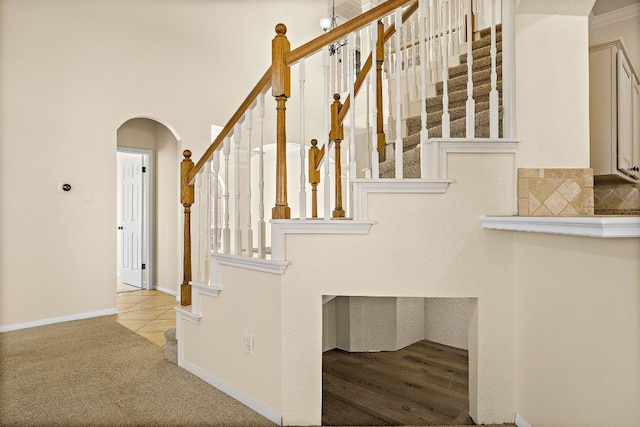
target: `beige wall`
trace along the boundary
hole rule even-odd
[[[317,17],[326,15],[326,1],[260,0],[203,2],[198,0],[164,1],[141,0],[133,2],[124,0],[81,2],[70,0],[0,0],[0,123],[0,196],[3,200],[0,209],[0,327],[116,308],[114,287],[116,263],[116,130],[127,120],[138,117],[150,117],[174,129],[183,143],[176,149],[191,148],[196,156],[209,144],[211,124],[224,124],[270,64],[270,45],[276,22],[286,22],[291,46],[297,46],[319,34]],[[57,193],[55,184],[68,181],[74,188],[69,194]],[[172,267],[167,272],[167,287],[181,274]],[[243,16],[243,31],[238,31],[237,21],[228,17]]]
[[[522,141],[518,149],[518,166],[536,168],[541,167],[580,168],[589,167],[589,122],[588,49],[587,16],[547,15],[539,13],[516,14],[515,24],[517,31],[515,39],[515,88],[516,136]]]
[[[186,361],[203,369],[218,380],[231,385],[246,396],[275,412],[281,412],[282,380],[282,354],[296,349],[282,346],[282,337],[288,332],[281,328],[281,276],[222,266],[220,274],[220,282],[231,284],[224,286],[217,298],[201,296],[203,316],[198,326],[188,321],[183,322],[185,340],[184,357]],[[254,353],[250,354],[245,351],[245,333],[251,334],[254,339]]]
[[[640,239],[607,239],[523,233],[514,233],[516,254],[516,314],[517,390],[518,412],[531,426],[625,426],[640,425],[640,412],[636,401],[640,393]]]

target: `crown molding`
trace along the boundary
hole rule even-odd
[[[613,11],[596,16],[592,14],[589,15],[589,29],[593,29],[615,23],[640,15],[640,3],[636,3]]]

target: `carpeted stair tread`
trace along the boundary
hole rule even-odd
[[[480,31],[482,38],[473,42],[473,53],[472,74],[475,122],[474,123],[474,138],[488,138],[490,130],[489,96],[492,89],[491,85],[492,61],[490,56],[491,42],[491,28]],[[468,72],[467,57],[466,53],[460,56],[460,65],[449,68],[448,93],[448,108],[450,128],[450,138],[466,138],[466,113]],[[406,118],[407,136],[403,138],[403,178],[420,178],[421,173],[420,150],[420,132],[422,125],[422,116],[417,116]],[[428,138],[434,138],[442,137],[443,87],[442,81],[435,84],[437,95],[426,99],[426,111]],[[502,77],[501,31],[499,26],[497,31],[496,42],[497,53],[496,66],[498,98],[499,131],[501,134],[502,99],[501,95]],[[384,178],[395,178],[395,159],[391,158],[379,163],[379,177]]]
[[[480,48],[473,52],[473,58],[475,63],[476,58],[481,59],[479,58],[489,57],[490,60],[490,53],[491,45]],[[467,53],[463,53],[465,54],[460,55],[460,64],[466,64],[467,60]],[[496,51],[501,53],[502,49],[502,43],[496,43]]]
[[[419,133],[421,128],[421,116],[414,116],[408,118],[406,121],[407,131],[407,135],[410,136],[416,133]],[[442,110],[441,108],[437,110],[431,110],[427,112],[427,129],[440,125],[442,116]],[[463,117],[466,117],[466,103],[464,106],[453,108],[449,110],[450,120],[456,120]],[[489,109],[489,100],[482,102],[475,102],[475,114]]]
[[[489,27],[482,29],[479,33],[481,38],[485,38],[490,37],[491,33],[491,27]],[[502,29],[502,25],[501,23],[496,25],[496,33],[501,33]]]
[[[417,135],[417,145],[403,151],[403,178],[420,178],[421,174],[420,169],[420,157],[419,134],[414,134],[403,139],[403,141],[409,140],[413,143]],[[490,138],[490,111],[486,109],[475,114],[475,138]],[[450,137],[455,138],[462,138],[466,137],[466,117],[450,121]],[[379,164],[379,178],[395,178],[395,159],[387,159]],[[442,135],[442,126],[436,126],[428,129],[428,134],[429,138],[440,138]],[[499,115],[501,121],[502,110],[500,108]],[[502,126],[499,126],[500,134]]]
[[[474,51],[483,47],[487,46],[491,44],[491,40],[490,33],[485,36],[473,41],[472,44],[472,51]],[[502,32],[497,30],[496,35],[496,43],[501,43],[502,41]]]
[[[487,56],[480,58],[474,56],[473,60],[472,69],[472,73],[474,73],[484,69],[491,69],[491,57]],[[460,75],[467,75],[467,70],[466,55],[464,62],[459,65],[451,67],[449,70],[449,77],[451,78],[456,77]],[[502,52],[498,50],[496,58],[496,66],[502,63]]]
[[[450,109],[466,105],[467,95],[466,87],[464,90],[460,90],[449,94],[449,109]],[[488,100],[488,97],[491,90],[491,84],[483,84],[485,85],[474,86],[473,91],[473,98],[478,102],[482,102]],[[426,99],[427,112],[430,109],[442,109],[442,94]],[[498,91],[500,87],[498,84]]]
[[[447,82],[448,88],[448,92],[451,93],[460,90],[466,90],[468,80],[468,76],[466,74],[452,78],[449,78]],[[492,69],[488,68],[472,73],[472,81],[474,86],[478,85],[479,86],[490,83]],[[436,82],[436,93],[441,96],[443,92],[443,82]],[[497,79],[501,81],[502,73],[502,66],[500,65],[496,66]]]

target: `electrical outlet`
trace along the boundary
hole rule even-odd
[[[254,339],[253,335],[249,333],[245,333],[245,349],[246,353],[253,354],[254,354]]]

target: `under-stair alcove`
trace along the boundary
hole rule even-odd
[[[477,331],[474,327],[477,309],[477,298],[445,298],[377,296],[325,296],[323,298],[322,425],[439,425],[475,425],[469,414],[469,391],[470,375],[474,375],[473,362],[476,356]]]

